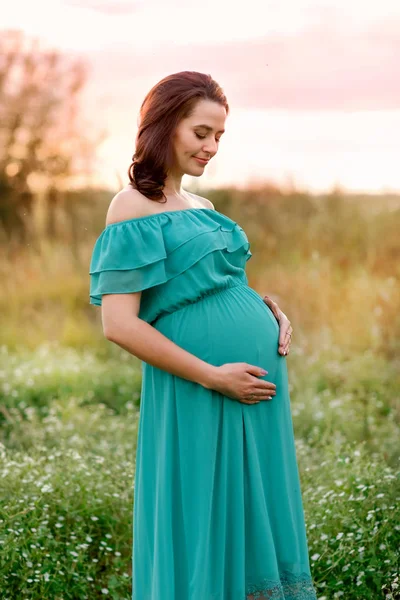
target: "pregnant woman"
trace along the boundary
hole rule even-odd
[[[104,336],[142,360],[142,387],[136,461],[133,520],[133,600],[316,600],[310,571],[307,542],[292,423],[285,352],[279,353],[280,328],[272,310],[248,283],[245,267],[252,255],[247,237],[241,225],[215,209],[210,201],[181,189],[182,175],[201,176],[208,161],[216,155],[229,108],[221,87],[208,75],[185,71],[165,77],[149,91],[142,104],[135,153],[129,169],[129,185],[114,196],[108,210],[105,227],[95,242],[90,267],[90,303],[101,306]]]

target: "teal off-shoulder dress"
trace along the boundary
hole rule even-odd
[[[90,265],[90,304],[101,305],[103,294],[121,294],[142,291],[139,316],[180,347],[214,366],[235,362],[245,362],[266,369],[269,373],[261,378],[276,383],[276,396],[257,404],[247,405],[195,382],[177,376],[142,361],[142,384],[136,459],[133,517],[132,600],[316,600],[316,595],[310,571],[306,532],[291,413],[286,358],[278,353],[279,326],[272,312],[257,292],[248,285],[245,267],[252,255],[248,238],[240,225],[225,215],[210,208],[190,208],[133,218],[108,225],[96,239]]]

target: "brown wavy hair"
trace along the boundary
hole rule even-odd
[[[194,71],[181,71],[167,76],[154,85],[144,98],[140,109],[138,127],[135,144],[135,152],[128,170],[130,185],[139,191],[149,199],[157,201],[163,198],[167,199],[163,191],[167,174],[167,166],[172,164],[173,150],[172,144],[173,136],[177,126],[182,119],[190,117],[193,112],[198,101],[204,99],[216,102],[225,107],[228,116],[229,108],[226,97],[222,89],[210,75]]]

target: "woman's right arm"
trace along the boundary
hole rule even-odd
[[[125,294],[106,294],[102,296],[102,314],[103,332],[106,338],[147,363],[176,375],[199,383],[205,387],[209,387],[215,375],[216,367],[198,358],[175,344],[145,321],[138,318],[141,298],[141,291],[133,293]],[[149,202],[136,190],[130,188],[122,190],[115,195],[111,202],[106,215],[106,226],[127,219],[140,217],[149,213]]]
[[[173,342],[148,323],[137,316],[139,312],[141,295],[141,291],[129,294],[110,294],[102,296],[102,314],[103,332],[105,337],[145,362],[170,373],[186,379],[194,381],[206,387],[210,387],[215,375],[216,367],[200,359],[182,348]]]

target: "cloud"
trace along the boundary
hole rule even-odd
[[[337,27],[319,26],[296,34],[271,36],[250,40],[206,45],[182,44],[171,42],[154,43],[150,48],[138,48],[112,43],[105,49],[90,53],[98,86],[102,81],[106,92],[111,90],[114,101],[118,95],[123,94],[125,99],[132,93],[144,96],[149,86],[154,84],[167,74],[184,70],[194,70],[209,73],[222,85],[229,99],[233,96],[236,107],[260,109],[314,110],[374,110],[397,109],[400,103],[400,79],[394,75],[400,54],[400,18],[390,21],[382,20],[361,31],[341,30]]]

